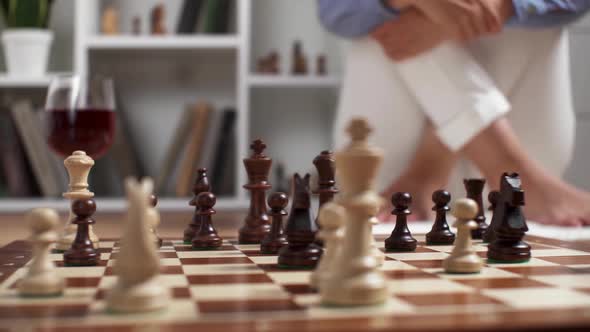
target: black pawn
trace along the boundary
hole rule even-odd
[[[64,264],[68,266],[97,266],[101,255],[94,248],[89,236],[89,226],[96,222],[90,217],[96,212],[96,205],[94,200],[89,198],[89,199],[74,200],[71,207],[75,217],[71,224],[77,225],[77,231],[75,239],[70,248],[64,254]]]
[[[488,200],[490,204],[488,210],[492,212],[492,216],[490,224],[483,237],[483,243],[489,243],[493,241],[495,237],[494,234],[494,228],[497,224],[497,220],[495,211],[497,207],[500,197],[500,191],[490,191],[488,195]]]
[[[200,216],[198,212],[199,210],[197,204],[197,197],[200,193],[205,192],[211,192],[211,187],[207,175],[207,168],[201,168],[197,170],[198,174],[195,180],[192,191],[193,191],[193,197],[189,203],[190,206],[195,206],[195,209],[192,220],[184,231],[183,240],[185,244],[190,244],[196,233],[199,231],[201,223]]]
[[[270,210],[269,214],[272,218],[272,222],[270,231],[261,241],[260,251],[265,254],[274,254],[278,253],[279,249],[288,244],[282,228],[282,219],[288,214],[285,209],[288,203],[288,198],[286,194],[281,192],[275,192],[268,198],[267,202],[271,210]]]
[[[413,238],[407,226],[407,215],[411,214],[410,207],[412,199],[410,194],[405,192],[397,192],[392,196],[391,201],[394,207],[392,214],[396,216],[396,225],[389,238],[385,239],[385,249],[388,251],[415,251],[417,244],[417,240]]]
[[[426,234],[426,243],[430,245],[450,245],[454,243],[455,235],[450,229],[447,223],[446,215],[450,208],[448,205],[451,200],[451,196],[450,193],[444,190],[437,190],[432,195],[432,199],[435,204],[432,210],[436,212],[436,217],[434,223],[430,232]]]
[[[311,215],[310,186],[309,182],[311,178],[309,174],[302,178],[296,173],[293,178],[293,184],[294,192],[292,205],[285,232],[287,236],[288,244],[280,249],[278,255],[278,263],[279,267],[289,269],[298,269],[296,268],[309,269],[313,268],[317,265],[322,253],[322,248],[314,244],[315,234],[317,230],[317,226]]]
[[[201,218],[201,223],[199,231],[192,240],[192,248],[198,250],[207,250],[219,248],[222,244],[222,238],[218,236],[217,232],[212,224],[212,215],[216,213],[216,212],[213,208],[216,202],[216,198],[214,194],[209,192],[204,192],[197,195],[196,202],[198,209],[198,214]]]
[[[158,201],[158,199],[156,195],[155,194],[151,194],[149,197],[149,203],[151,207],[156,208]],[[159,249],[162,246],[163,242],[163,241],[158,235],[156,229],[153,229],[154,235],[156,236],[157,240],[157,245]]]

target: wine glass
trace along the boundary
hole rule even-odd
[[[57,75],[51,82],[48,91],[45,106],[45,120],[49,147],[60,156],[67,157],[77,150],[81,150],[94,159],[98,159],[105,154],[113,143],[115,134],[115,107],[113,81],[107,78],[93,78],[87,81],[76,75]]]

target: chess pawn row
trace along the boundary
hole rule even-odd
[[[57,296],[63,293],[65,286],[64,279],[57,274],[54,264],[49,255],[50,251],[50,246],[59,238],[55,230],[59,223],[59,216],[54,210],[42,208],[32,210],[26,217],[31,228],[32,234],[30,238],[33,249],[32,256],[33,258],[25,276],[18,282],[18,291],[21,296],[30,297],[41,296],[39,297],[52,296]]]

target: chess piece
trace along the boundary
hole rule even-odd
[[[191,244],[193,239],[196,234],[200,229],[201,221],[201,215],[199,215],[199,209],[197,205],[197,197],[200,193],[207,192],[211,192],[211,187],[207,175],[207,168],[198,168],[198,174],[193,185],[192,191],[193,193],[193,197],[189,203],[190,206],[195,206],[195,210],[193,215],[192,220],[184,231],[183,240],[185,244]]]
[[[162,246],[163,240],[158,236],[157,229],[161,221],[160,214],[156,208],[158,200],[157,196],[155,194],[151,194],[148,199],[149,199],[149,204],[150,208],[148,208],[148,217],[150,230],[153,236],[153,240],[157,247],[159,248]]]
[[[138,16],[134,16],[132,22],[132,34],[136,35],[140,35],[141,33],[141,18]]]
[[[409,207],[412,202],[411,194],[404,192],[398,192],[392,195],[391,201],[394,207],[392,214],[396,216],[396,223],[394,229],[389,237],[385,241],[385,249],[388,251],[415,251],[417,246],[417,241],[412,236],[407,226],[407,215],[411,214]]]
[[[342,240],[344,235],[344,221],[346,212],[343,207],[333,202],[328,202],[319,211],[319,215],[318,220],[321,227],[315,236],[321,239],[325,246],[325,251],[321,258],[317,267],[310,276],[310,286],[318,290],[325,282],[329,282],[331,275],[335,269],[334,263],[342,244]]]
[[[467,193],[467,197],[473,200],[477,203],[478,207],[478,211],[474,221],[478,224],[478,227],[472,231],[472,235],[473,239],[482,239],[483,235],[488,227],[488,226],[485,222],[486,219],[484,214],[483,201],[482,195],[485,184],[485,179],[464,179],[464,185]]]
[[[269,214],[272,218],[272,222],[270,231],[261,241],[260,251],[265,254],[274,254],[278,253],[279,249],[286,245],[288,243],[283,231],[282,221],[284,216],[288,214],[285,209],[288,203],[288,198],[286,194],[281,192],[276,192],[268,197],[268,204],[271,210]]]
[[[318,76],[324,76],[327,74],[326,61],[326,56],[323,54],[321,54],[317,56],[316,65],[316,72]]]
[[[529,260],[531,256],[531,247],[522,240],[528,229],[522,209],[525,203],[524,196],[524,192],[521,188],[521,183],[519,175],[515,173],[510,174],[504,173],[501,178],[500,191],[500,197],[494,214],[495,224],[493,229],[494,237],[493,241],[488,246],[488,261],[492,262],[513,263],[525,262]]]
[[[308,72],[307,63],[307,59],[303,51],[302,45],[300,41],[294,41],[292,49],[292,75],[306,75]]]
[[[72,224],[77,225],[77,231],[76,236],[69,250],[66,251],[63,256],[65,265],[70,266],[97,266],[100,259],[100,255],[94,247],[89,236],[89,226],[96,222],[91,218],[96,210],[96,204],[92,198],[76,200],[72,204],[71,209],[76,216],[72,222]]]
[[[313,163],[318,173],[318,189],[313,193],[319,195],[319,210],[326,203],[332,201],[338,190],[335,185],[335,161],[332,152],[327,150],[322,152],[314,158]],[[317,218],[315,223],[319,226]]]
[[[54,210],[42,208],[32,210],[27,214],[26,219],[31,228],[32,234],[29,239],[32,244],[32,259],[25,276],[18,283],[18,291],[21,296],[28,297],[40,296],[41,297],[61,295],[65,287],[65,283],[62,277],[57,274],[54,264],[49,255],[50,251],[50,246],[58,239],[58,235],[55,229],[59,222],[59,216]]]
[[[248,158],[242,159],[248,175],[249,182],[242,187],[249,190],[251,195],[249,212],[244,221],[244,225],[239,231],[239,236],[238,240],[240,244],[259,244],[260,242],[270,230],[270,222],[266,206],[266,191],[271,188],[268,178],[269,172],[273,161],[263,153],[266,148],[266,144],[261,139],[256,139],[250,146],[254,153]]]
[[[101,28],[102,34],[107,35],[115,35],[119,33],[119,15],[117,10],[114,6],[110,5],[111,6],[107,6],[103,12],[101,22]]]
[[[385,261],[385,253],[379,249],[379,247],[376,240],[372,236],[371,239],[371,250],[374,257],[377,261],[378,262],[378,266],[382,266]],[[374,226],[379,224],[379,219],[375,216],[373,216],[370,221],[371,227],[371,228]]]
[[[165,8],[163,4],[155,5],[151,11],[151,34],[156,35],[166,34],[165,19]]]
[[[158,310],[164,308],[169,302],[169,290],[159,281],[160,257],[152,241],[149,230],[145,227],[148,207],[148,197],[152,193],[153,183],[150,179],[144,179],[140,184],[134,178],[127,178],[125,184],[129,206],[125,226],[124,234],[121,240],[121,247],[113,269],[117,279],[115,285],[108,291],[106,299],[106,306],[109,311],[124,313],[144,312]]]
[[[457,237],[454,248],[450,254],[443,262],[443,267],[446,273],[479,273],[483,266],[483,260],[478,256],[473,247],[472,240],[472,230],[478,228],[478,223],[473,220],[477,216],[479,207],[477,203],[472,199],[464,198],[456,201],[453,207],[452,212],[457,219],[453,226],[457,228]]]
[[[500,199],[500,191],[490,191],[488,195],[488,200],[490,204],[488,210],[492,212],[492,216],[490,224],[483,236],[483,243],[491,243],[495,238],[494,229],[498,223],[495,211],[497,206]]]
[[[75,151],[69,157],[64,160],[64,165],[67,170],[69,177],[69,188],[68,192],[64,193],[63,197],[67,198],[72,202],[79,199],[87,199],[91,198],[95,195],[88,190],[88,185],[87,181],[90,170],[94,164],[94,160],[83,151]],[[60,252],[64,252],[70,248],[76,236],[77,226],[71,223],[74,218],[74,212],[70,209],[68,218],[62,234],[56,245],[56,251]],[[93,230],[92,224],[89,228],[89,235],[95,249],[99,248],[99,240]]]
[[[296,173],[293,178],[293,183],[294,191],[291,209],[285,230],[288,242],[288,245],[282,247],[278,253],[278,266],[284,268],[314,268],[317,264],[322,253],[322,249],[313,243],[315,239],[315,234],[317,230],[317,226],[311,216],[310,185],[310,175],[306,174],[303,178]]]
[[[378,262],[371,249],[372,237],[372,220],[383,203],[382,197],[374,190],[374,182],[382,162],[383,156],[383,151],[368,144],[368,137],[371,130],[365,118],[357,118],[352,120],[348,128],[348,133],[351,138],[351,142],[344,150],[337,152],[335,156],[338,181],[342,191],[338,202],[345,210],[345,229],[341,247],[337,254],[329,280],[320,284],[320,299],[322,304],[339,306],[379,304],[385,302],[390,296],[385,278],[379,268]]]
[[[222,244],[222,238],[218,236],[217,232],[213,226],[212,221],[212,215],[216,213],[216,212],[213,208],[216,202],[216,197],[213,193],[207,192],[202,192],[197,197],[197,204],[201,218],[201,223],[199,231],[192,240],[192,248],[199,250],[207,250],[219,248]]]
[[[448,205],[451,200],[451,197],[450,193],[444,190],[437,190],[432,195],[432,199],[435,204],[432,210],[436,212],[436,217],[434,223],[430,232],[426,234],[426,243],[429,245],[452,245],[455,239],[455,234],[450,229],[447,223],[446,214],[450,209]]]

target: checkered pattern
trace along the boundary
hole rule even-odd
[[[203,321],[260,317],[282,319],[333,319],[374,316],[393,316],[416,317],[449,313],[484,314],[494,320],[493,312],[520,311],[524,312],[545,309],[555,311],[581,308],[587,311],[590,307],[590,252],[576,250],[532,242],[532,260],[521,264],[487,264],[480,274],[445,274],[442,269],[442,260],[452,251],[452,246],[426,246],[423,236],[415,236],[421,242],[415,253],[386,253],[386,260],[382,268],[389,281],[390,300],[384,305],[364,308],[329,308],[320,306],[318,294],[307,285],[311,271],[281,270],[276,264],[277,256],[261,254],[258,245],[239,245],[234,241],[225,241],[221,249],[210,251],[195,251],[180,241],[165,241],[160,250],[162,270],[161,283],[171,289],[172,300],[168,310],[163,312],[139,315],[142,320],[164,322]],[[30,251],[23,242],[16,242],[0,250],[0,326],[33,321],[41,322],[48,317],[59,317],[59,324],[77,326],[82,324],[106,325],[137,321],[138,315],[113,315],[105,311],[105,295],[116,280],[112,268],[118,252],[118,242],[104,241],[100,244],[101,260],[98,267],[63,267],[63,254],[51,254],[59,273],[66,278],[67,287],[63,297],[34,299],[21,298],[17,295],[16,284],[24,274],[31,256]],[[476,241],[476,249],[483,257],[486,252],[485,245]]]

